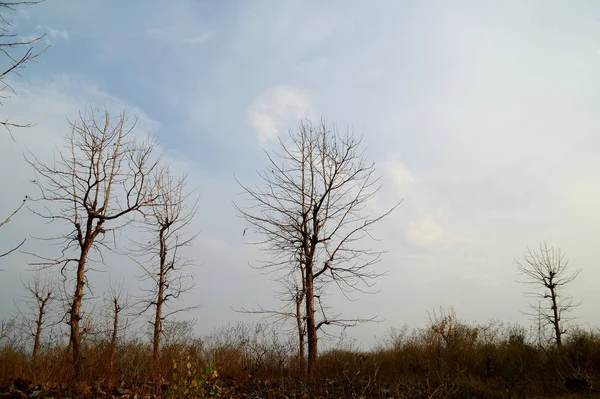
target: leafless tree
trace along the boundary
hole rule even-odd
[[[61,266],[61,272],[65,277],[70,265],[75,265],[75,285],[69,306],[68,322],[70,329],[70,342],[76,378],[81,370],[81,337],[80,322],[83,318],[82,305],[88,282],[86,271],[92,255],[96,253],[102,260],[102,251],[114,248],[106,237],[131,222],[140,209],[152,203],[155,199],[149,187],[149,178],[157,167],[160,158],[153,154],[154,146],[152,142],[137,140],[134,133],[135,123],[129,124],[124,112],[113,119],[107,110],[102,114],[92,110],[80,114],[78,119],[71,123],[71,134],[65,137],[66,148],[58,153],[56,162],[47,165],[34,157],[28,160],[36,174],[36,182],[41,194],[37,201],[43,201],[45,211],[32,211],[66,231],[48,239],[61,247],[61,254],[58,258],[38,257],[39,261],[33,264],[42,267]]]
[[[6,98],[15,93],[13,89],[7,81],[7,77],[11,74],[18,74],[18,70],[34,60],[49,47],[47,46],[38,51],[33,47],[46,35],[43,34],[25,38],[13,32],[14,26],[9,21],[6,15],[7,11],[14,11],[17,7],[25,5],[32,5],[40,3],[41,1],[11,1],[13,2],[0,1],[0,51],[4,56],[4,60],[7,65],[0,67],[0,99]],[[26,123],[15,123],[5,119],[0,124],[6,128],[12,137],[11,128],[29,127],[32,124]]]
[[[298,337],[298,358],[301,363],[304,363],[306,350],[305,351],[306,329],[306,324],[302,307],[305,298],[306,288],[304,270],[303,265],[298,265],[298,270],[284,287],[286,289],[280,294],[285,295],[286,293],[291,296],[291,302],[293,303],[295,312],[294,311],[295,326]]]
[[[198,210],[198,199],[192,198],[192,192],[187,191],[186,176],[174,177],[169,168],[163,168],[155,174],[152,186],[152,194],[157,200],[145,210],[144,228],[150,236],[150,240],[143,243],[139,242],[135,243],[138,258],[137,262],[143,270],[142,279],[151,282],[151,287],[146,290],[147,295],[144,300],[145,304],[142,313],[153,307],[152,327],[153,331],[153,361],[156,366],[159,359],[160,344],[164,321],[176,313],[189,310],[195,307],[170,307],[171,301],[179,298],[183,294],[188,292],[194,287],[193,275],[186,273],[186,268],[192,264],[191,260],[185,257],[183,249],[191,244],[198,234],[190,234],[187,230]]]
[[[308,351],[307,374],[310,379],[317,357],[317,333],[325,325],[350,326],[365,320],[343,318],[339,315],[327,315],[326,308],[321,301],[327,285],[334,284],[347,296],[350,292],[370,292],[376,278],[382,275],[371,267],[380,261],[382,252],[360,247],[361,238],[370,237],[371,227],[393,211],[399,203],[384,213],[372,218],[365,215],[365,208],[381,187],[373,163],[368,163],[360,147],[361,141],[350,132],[343,135],[327,127],[323,120],[317,127],[309,121],[303,121],[296,132],[290,132],[288,144],[280,139],[278,151],[267,152],[268,165],[259,175],[261,183],[252,187],[239,183],[251,204],[242,208],[234,203],[236,209],[260,238],[255,243],[268,254],[268,258],[255,266],[263,270],[286,274],[303,272],[299,287],[303,287],[297,298],[304,301],[304,316]]]
[[[554,331],[554,337],[557,347],[562,347],[562,337],[567,331],[564,325],[565,314],[573,310],[579,304],[573,302],[573,298],[564,295],[563,288],[577,277],[581,273],[581,268],[571,272],[569,265],[569,261],[565,259],[565,255],[560,249],[549,247],[544,242],[536,249],[528,249],[524,256],[522,261],[515,260],[519,273],[525,277],[523,282],[538,288],[526,294],[537,299],[530,306],[534,313],[526,313],[535,320],[539,320],[541,326],[550,325]]]
[[[123,312],[132,307],[131,297],[125,291],[123,279],[117,283],[110,279],[108,291],[104,294],[104,314],[109,325],[106,331],[109,335],[109,340],[108,367],[111,380],[111,385],[114,372],[114,360],[116,352],[119,335],[127,326],[122,324],[122,316]]]
[[[28,332],[34,340],[32,355],[32,363],[35,364],[37,360],[40,346],[43,329],[48,324],[48,315],[52,302],[57,298],[57,283],[53,276],[49,273],[42,274],[40,271],[36,271],[30,280],[23,283],[27,296],[23,302],[28,309],[19,309],[19,313],[23,316],[28,329]]]
[[[0,349],[4,350],[9,349],[15,351],[24,351],[25,349],[24,343],[27,337],[25,336],[23,326],[22,317],[17,316],[13,316],[0,321]]]
[[[276,310],[266,309],[259,305],[257,310],[249,310],[244,308],[235,311],[242,313],[263,315],[277,323],[284,323],[291,319],[294,322],[293,329],[297,335],[298,340],[297,343],[298,359],[301,363],[305,363],[306,345],[306,322],[303,308],[306,289],[305,281],[304,268],[299,264],[297,268],[287,275],[277,277],[273,279],[281,285],[281,290],[276,291],[276,298],[280,299],[283,304],[281,309]]]

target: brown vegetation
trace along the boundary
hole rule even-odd
[[[432,315],[428,327],[411,331],[406,327],[390,331],[372,351],[356,350],[350,342],[343,340],[324,351],[318,360],[313,377],[309,382],[303,379],[304,367],[297,359],[297,340],[293,335],[285,342],[271,324],[240,324],[223,327],[202,338],[194,338],[191,323],[173,322],[164,329],[165,334],[160,359],[160,381],[153,381],[152,343],[131,336],[118,341],[113,371],[108,360],[112,355],[109,336],[86,339],[82,345],[86,366],[76,389],[68,384],[74,371],[63,342],[47,339],[41,348],[36,365],[31,362],[26,342],[3,336],[0,341],[0,377],[5,395],[21,390],[26,394],[37,392],[38,397],[105,397],[137,394],[164,398],[248,397],[283,398],[288,397],[359,398],[478,398],[555,397],[565,395],[597,396],[596,386],[600,377],[600,336],[598,332],[578,330],[566,336],[561,349],[539,347],[530,332],[519,326],[493,322],[482,325],[466,325],[451,311]],[[112,371],[117,384],[110,384]]]

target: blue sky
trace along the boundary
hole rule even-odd
[[[46,157],[68,130],[67,120],[91,103],[116,111],[126,108],[140,117],[140,129],[153,132],[177,169],[186,173],[202,195],[196,229],[203,229],[192,252],[199,261],[196,292],[186,300],[203,305],[189,317],[198,318],[200,331],[245,317],[231,311],[230,307],[277,306],[271,295],[275,286],[246,264],[259,254],[242,237],[243,224],[230,205],[240,191],[232,176],[251,183],[266,160],[262,151],[273,147],[277,135],[295,127],[300,117],[324,118],[364,136],[368,157],[374,161],[385,186],[370,208],[375,212],[404,198],[398,210],[376,230],[380,247],[388,251],[380,266],[390,274],[377,285],[381,292],[350,304],[333,295],[331,300],[348,315],[370,316],[375,312],[387,321],[348,332],[366,345],[390,327],[423,325],[430,309],[452,304],[467,321],[524,321],[525,302],[512,259],[543,240],[566,251],[574,266],[584,270],[569,292],[583,302],[576,315],[582,323],[599,324],[596,304],[600,301],[596,250],[599,224],[600,130],[600,7],[596,2],[510,1],[495,2],[461,1],[402,2],[182,1],[173,2],[135,1],[72,2],[49,0],[11,15],[20,35],[46,32],[52,47],[11,82],[19,94],[3,102],[2,113],[36,122],[36,127],[18,132],[17,142],[1,136],[0,178],[7,190],[0,200],[3,215],[32,188],[26,184],[31,173],[20,155],[27,150]],[[19,254],[1,262],[5,271],[0,284],[0,316],[10,313],[27,257]],[[26,236],[41,223],[24,212],[0,237]],[[126,265],[110,273],[122,273],[135,291],[134,266]],[[27,240],[30,251],[42,244]]]

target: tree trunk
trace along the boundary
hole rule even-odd
[[[296,317],[298,333],[299,343],[299,360],[303,365],[305,361],[305,335],[303,318],[302,313],[302,305],[304,293],[297,293],[296,300]]]
[[[43,318],[47,301],[50,299],[48,297],[42,301],[39,309],[38,318],[36,322],[36,330],[34,340],[34,345],[32,355],[32,364],[36,364],[39,348],[43,323]]]
[[[119,306],[119,301],[116,295],[113,299],[114,310],[113,327],[110,344],[109,364],[110,380],[110,385],[112,386],[113,379],[114,375],[114,359],[116,351],[118,333],[119,323],[119,314],[121,310]]]
[[[159,298],[156,309],[154,326],[153,337],[153,363],[155,367],[158,365],[160,344],[161,321],[162,315],[162,302]],[[163,290],[159,287],[159,293]]]
[[[79,323],[81,319],[81,309],[85,285],[85,267],[88,254],[93,242],[93,236],[91,233],[93,220],[88,218],[87,227],[87,233],[82,245],[77,267],[76,281],[76,285],[70,312],[70,344],[72,352],[72,358],[74,369],[74,378],[76,379],[80,376],[82,367],[81,362],[81,332],[79,327]]]
[[[313,273],[311,265],[307,265],[306,272],[306,295],[305,299],[306,303],[306,327],[308,350],[307,377],[308,379],[312,379],[317,359],[317,332],[315,320],[314,293]]]
[[[560,317],[558,311],[557,297],[555,289],[551,282],[550,290],[552,303],[553,317],[553,325],[555,333],[557,348],[562,348],[562,332],[560,326]]]
[[[79,377],[81,370],[81,338],[79,326],[79,321],[82,319],[80,314],[83,296],[85,281],[85,259],[82,253],[82,259],[78,262],[77,273],[77,278],[75,292],[70,313],[70,341],[72,353],[72,358],[75,374],[75,378]]]
[[[165,239],[165,234],[166,228],[162,227],[159,233],[160,256],[160,266],[159,277],[158,292],[157,296],[155,318],[153,336],[153,364],[155,368],[157,367],[159,358],[160,342],[160,336],[162,325],[162,307],[164,300],[164,293],[166,281],[166,261],[167,251]]]

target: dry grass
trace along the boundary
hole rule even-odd
[[[166,336],[159,366],[154,371],[151,366],[152,352],[149,342],[136,338],[122,339],[117,349],[112,372],[110,366],[110,349],[106,340],[101,337],[87,339],[85,347],[85,374],[75,385],[71,379],[72,372],[64,343],[59,340],[44,345],[36,364],[31,363],[26,342],[10,336],[6,325],[0,343],[0,378],[3,395],[28,395],[38,391],[37,397],[99,397],[143,395],[168,398],[191,397],[252,397],[271,398],[312,397],[335,398],[502,398],[533,397],[598,397],[595,388],[600,382],[600,335],[591,332],[576,331],[569,336],[562,350],[550,347],[544,349],[535,344],[527,331],[517,326],[507,326],[497,322],[477,326],[467,325],[451,314],[434,315],[428,328],[410,331],[406,328],[391,331],[374,350],[364,352],[344,343],[321,353],[314,380],[306,383],[302,366],[295,357],[295,341],[284,341],[267,325],[236,324],[223,327],[202,338],[193,338],[189,324],[178,325]]]

